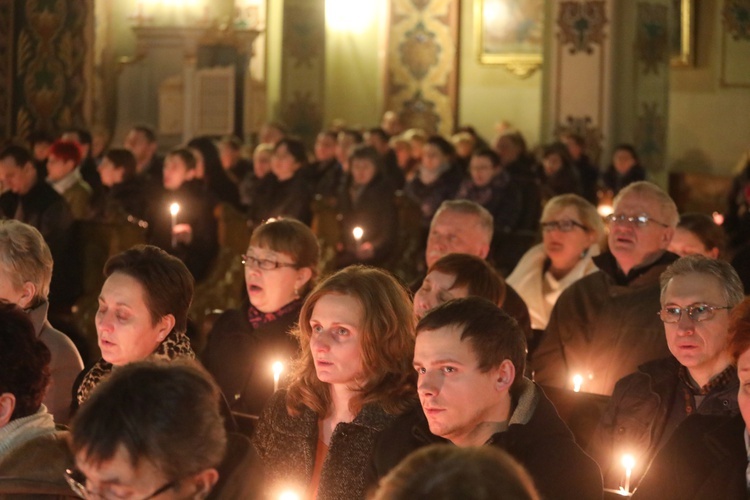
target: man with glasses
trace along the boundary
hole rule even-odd
[[[738,276],[729,263],[694,254],[678,260],[661,275],[661,309],[658,316],[664,324],[664,329],[671,356],[641,365],[636,372],[625,377],[616,384],[613,396],[591,444],[591,453],[601,466],[606,488],[618,488],[622,475],[621,456],[631,453],[637,465],[630,483],[635,486],[657,452],[668,440],[679,424],[691,414],[732,416],[738,413],[737,393],[739,385],[737,375],[728,348],[729,311],[743,300],[743,288]]]
[[[665,192],[654,184],[645,181],[634,183],[622,190],[614,200],[614,212],[609,218],[608,250],[593,259],[599,271],[582,278],[564,291],[556,302],[543,338],[531,361],[536,381],[542,385],[574,389],[574,378],[580,391],[610,395],[617,380],[634,371],[642,363],[665,356],[668,352],[660,320],[656,313],[659,309],[659,274],[678,257],[667,250],[679,218],[675,204]]]

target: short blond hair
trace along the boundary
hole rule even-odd
[[[679,221],[679,214],[675,203],[669,195],[657,185],[648,181],[637,181],[623,188],[615,197],[613,201],[613,207],[616,207],[623,197],[627,195],[634,195],[652,200],[659,204],[664,220],[660,221],[675,229]]]
[[[48,299],[53,267],[53,259],[49,248],[40,232],[34,227],[16,220],[5,220],[0,222],[0,264],[16,289],[20,289],[24,283],[29,282],[35,286],[36,292],[30,306],[35,307]]]
[[[545,204],[542,215],[541,220],[544,221],[555,214],[569,207],[574,208],[587,230],[596,234],[596,242],[601,243],[604,237],[605,228],[602,219],[595,206],[580,196],[575,194],[564,194],[553,197]]]

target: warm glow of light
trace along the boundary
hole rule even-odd
[[[273,373],[275,378],[278,378],[283,371],[284,367],[283,363],[277,361],[273,363],[272,367]]]
[[[713,220],[715,224],[719,225],[723,225],[724,219],[724,215],[718,212],[713,212],[712,215]]]
[[[614,210],[612,206],[608,204],[600,204],[597,208],[598,212],[601,217],[606,217],[614,212]]]
[[[498,25],[507,23],[509,13],[508,12],[508,7],[504,2],[498,1],[489,1],[484,4],[484,16],[483,22],[487,25],[491,24],[496,26]]]
[[[633,469],[635,465],[635,461],[634,457],[630,454],[624,454],[621,459],[621,462],[623,466],[624,467],[628,470],[632,470]]]
[[[279,496],[279,500],[300,500],[300,496],[295,492],[290,490],[287,490],[282,492]]]
[[[180,205],[177,203],[172,203],[170,206],[170,211],[171,215],[175,216],[179,213],[180,209]]]
[[[359,33],[365,30],[376,15],[375,8],[376,0],[325,0],[326,26],[334,31],[346,31],[355,33]]]
[[[573,376],[574,392],[580,392],[583,381],[583,377],[579,374],[576,374]]]
[[[354,238],[358,241],[363,237],[364,232],[362,228],[360,227],[355,227],[352,232]]]

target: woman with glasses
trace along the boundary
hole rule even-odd
[[[390,275],[376,268],[351,266],[331,276],[315,288],[302,307],[297,335],[301,348],[289,389],[276,392],[264,410],[252,439],[265,468],[266,485],[269,498],[277,498],[285,490],[292,490],[301,498],[338,499],[365,498],[365,472],[369,466],[373,447],[379,432],[416,402],[415,372],[412,366],[414,343],[414,321],[408,296],[404,288]]]
[[[544,330],[548,323],[552,309],[563,290],[579,279],[598,270],[591,259],[600,253],[599,244],[604,234],[604,227],[596,208],[580,196],[573,194],[564,194],[553,198],[546,204],[541,219],[542,237],[544,241],[527,251],[507,279],[507,283],[517,291],[526,303],[531,317],[531,325],[533,330]]]
[[[275,375],[274,366],[288,372],[290,368],[290,362],[298,352],[297,341],[288,333],[298,319],[304,298],[312,287],[318,272],[319,248],[316,237],[308,227],[295,219],[276,219],[257,227],[252,234],[247,252],[242,258],[245,267],[246,305],[240,309],[226,311],[217,320],[209,333],[207,346],[203,354],[203,363],[216,380],[234,411],[258,415],[269,397],[273,394],[281,379],[281,373]]]

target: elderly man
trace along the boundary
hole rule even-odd
[[[72,341],[65,335],[51,326],[47,318],[49,304],[47,300],[52,276],[53,261],[50,251],[41,234],[33,227],[14,220],[0,221],[0,299],[17,305],[27,313],[33,325],[37,338],[47,346],[52,356],[50,365],[51,383],[44,396],[44,404],[58,423],[68,423],[73,382],[83,368],[83,363],[78,351]]]
[[[477,297],[468,297],[447,302],[430,311],[417,325],[413,364],[418,376],[417,389],[422,407],[399,418],[379,439],[373,455],[373,466],[376,476],[381,477],[415,449],[434,443],[449,443],[461,447],[491,446],[503,449],[524,466],[531,476],[542,497],[558,499],[601,499],[602,487],[600,472],[593,460],[585,454],[575,442],[573,436],[541,389],[523,376],[526,354],[525,337],[515,321],[490,301]]]
[[[26,314],[14,305],[0,300],[0,498],[12,498],[15,494],[54,493],[73,496],[63,480],[62,471],[72,464],[72,458],[68,450],[65,433],[56,430],[55,423],[42,401],[50,376],[50,352],[36,337],[34,327]]]
[[[439,259],[451,253],[457,253],[473,255],[484,259],[488,257],[494,229],[493,217],[485,208],[478,204],[467,200],[450,200],[442,203],[431,220],[425,255],[425,259],[428,269]],[[514,289],[506,284],[506,295],[502,307],[510,316],[517,320],[528,338],[531,334],[530,318],[527,306]],[[409,285],[413,294],[421,287],[424,275]]]
[[[743,300],[743,289],[739,278],[729,263],[695,255],[676,260],[661,276],[661,318],[671,356],[641,365],[636,372],[625,377],[616,384],[613,396],[592,442],[591,451],[602,469],[606,487],[617,489],[622,478],[621,456],[632,454],[638,464],[630,483],[634,486],[656,453],[668,440],[677,426],[691,414],[732,416],[738,413],[737,394],[738,386],[737,373],[728,350],[729,311]]]
[[[580,389],[585,392],[611,395],[615,384],[622,377],[635,371],[641,363],[667,356],[669,352],[658,315],[660,290],[658,280],[663,270],[678,257],[667,250],[679,218],[675,204],[667,194],[654,184],[645,181],[634,183],[621,191],[614,201],[614,213],[609,216],[608,250],[593,259],[600,270],[576,282],[563,292],[554,307],[547,329],[532,360],[536,381],[542,385],[573,388],[573,376],[579,375],[583,381]]]

